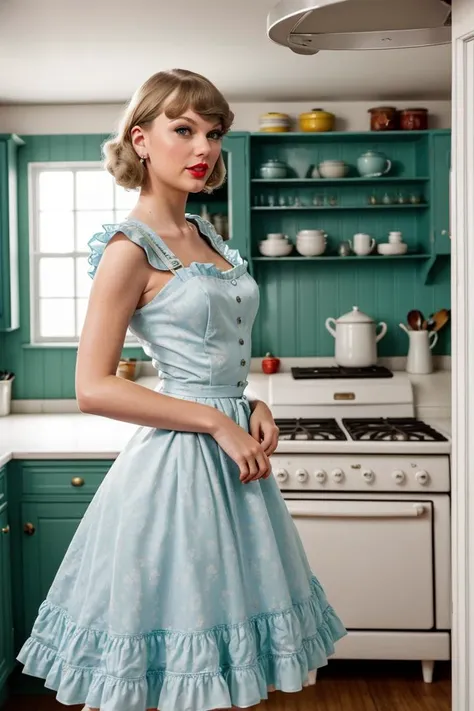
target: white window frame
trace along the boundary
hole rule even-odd
[[[39,262],[42,257],[88,257],[90,252],[79,251],[55,253],[50,252],[46,253],[39,250],[39,208],[38,204],[39,186],[39,174],[43,171],[62,171],[66,170],[76,172],[89,169],[103,169],[103,164],[99,161],[46,161],[42,162],[29,162],[28,167],[28,181],[29,245],[29,276],[30,298],[30,345],[46,347],[50,346],[77,347],[79,343],[79,337],[41,337],[39,331],[40,326],[39,299]],[[138,341],[128,330],[123,347],[135,347],[139,345]],[[75,190],[73,196],[73,212],[75,212]],[[76,280],[76,272],[74,268],[74,280]],[[76,283],[74,292],[76,299]]]

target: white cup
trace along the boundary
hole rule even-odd
[[[396,244],[401,243],[402,241],[402,233],[399,231],[390,231],[389,234],[388,239],[389,243]]]
[[[368,255],[373,249],[375,245],[375,239],[371,238],[370,235],[363,233],[358,233],[353,236],[353,241],[349,241],[351,248],[356,255],[363,256]]]

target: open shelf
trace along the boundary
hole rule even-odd
[[[429,181],[430,177],[399,177],[382,176],[375,178],[351,177],[334,179],[326,178],[277,178],[273,179],[267,178],[253,178],[250,182],[260,184],[291,184],[289,185],[299,184],[322,185],[326,184],[331,185],[335,184],[340,185],[346,184],[377,185],[388,184],[423,183]]]
[[[424,260],[430,259],[431,255],[423,253],[409,253],[402,255],[382,255],[376,254],[364,256],[350,255],[344,257],[337,255],[324,255],[312,257],[298,256],[273,257],[257,256],[252,257],[252,261],[263,262],[288,261],[293,262],[324,261],[362,261],[367,260],[378,261],[415,259]]]
[[[306,206],[252,206],[252,211],[313,211],[328,210],[332,211],[345,210],[369,210],[373,211],[380,210],[392,210],[425,209],[429,207],[428,203],[410,204],[397,204],[382,205],[330,205],[316,206],[312,205]]]
[[[251,140],[274,141],[285,141],[312,142],[320,140],[329,142],[333,141],[350,143],[354,141],[359,142],[363,141],[366,142],[390,141],[390,139],[398,139],[403,138],[405,142],[412,142],[429,135],[429,130],[408,131],[404,130],[391,130],[387,131],[356,131],[306,132],[291,131],[278,133],[265,132],[259,131],[251,133]]]

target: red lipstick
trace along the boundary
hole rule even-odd
[[[200,163],[186,169],[191,173],[194,178],[203,178],[206,176],[209,166],[205,163]]]

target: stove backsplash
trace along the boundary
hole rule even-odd
[[[408,311],[415,308],[428,315],[442,308],[450,308],[450,259],[442,261],[432,284],[425,285],[421,265],[415,260],[393,262],[388,256],[385,261],[380,259],[373,265],[369,259],[354,266],[352,261],[339,260],[302,263],[267,263],[258,270],[257,278],[261,297],[259,311],[253,332],[253,356],[260,357],[269,351],[280,357],[334,356],[334,340],[325,327],[326,317],[336,318],[352,309],[355,304],[376,321],[386,321],[389,330],[378,344],[378,356],[405,356],[408,348],[408,338],[398,325],[401,321],[405,322]],[[433,355],[448,355],[452,352],[450,323],[440,331],[438,342],[433,350]]]

